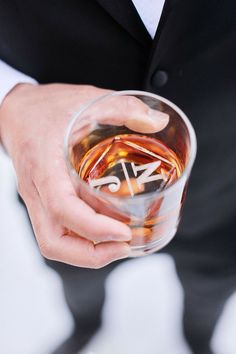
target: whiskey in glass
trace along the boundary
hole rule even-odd
[[[196,152],[196,140],[194,131],[189,121],[182,111],[171,102],[161,97],[149,93],[137,91],[120,91],[104,96],[89,103],[74,116],[67,131],[65,141],[65,148],[66,158],[74,185],[79,196],[98,212],[107,215],[125,223],[132,229],[132,239],[130,243],[133,256],[138,256],[156,251],[164,246],[172,239],[176,232],[180,217],[186,189],[186,185],[194,160]],[[125,122],[129,120],[129,113],[123,108],[124,102],[124,97],[133,97],[152,109],[159,110],[169,115],[169,123],[163,130],[156,132],[147,132],[146,128],[135,131]]]

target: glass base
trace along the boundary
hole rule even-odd
[[[131,253],[130,258],[144,256],[155,252],[161,249],[167,245],[172,239],[175,235],[177,230],[176,229],[173,231],[168,235],[164,236],[157,240],[153,242],[139,246],[131,246]]]

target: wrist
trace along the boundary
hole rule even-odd
[[[29,83],[18,83],[8,92],[2,101],[2,103],[0,105],[0,110],[3,105],[8,104],[6,103],[10,98],[10,100],[17,95],[18,95],[27,90],[30,89],[30,90],[36,86],[35,84]]]

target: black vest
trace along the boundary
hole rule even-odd
[[[35,78],[42,83],[61,82],[96,85],[100,87],[115,89],[142,89],[159,94],[171,100],[182,108],[191,120],[196,130],[198,141],[198,154],[191,178],[183,220],[180,230],[180,237],[192,239],[195,235],[202,238],[208,235],[223,237],[227,234],[233,236],[236,225],[236,6],[235,0],[167,0],[154,41],[152,41],[130,0],[43,0],[39,1],[23,0],[0,0],[0,58],[16,68]]]

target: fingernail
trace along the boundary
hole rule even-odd
[[[169,115],[166,113],[159,111],[151,109],[148,109],[148,111],[142,112],[142,115],[137,115],[135,118],[129,119],[125,125],[130,129],[137,132],[146,133],[153,133],[161,130],[165,128],[167,125],[169,121]]]
[[[149,109],[148,112],[149,119],[150,117],[154,122],[154,123],[158,124],[158,121],[164,123],[168,124],[169,120],[169,115],[167,113],[159,111],[153,109]]]

